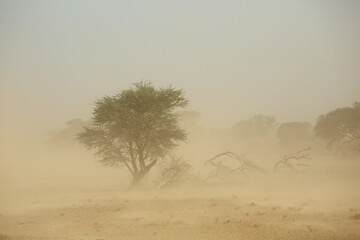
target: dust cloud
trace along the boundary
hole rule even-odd
[[[360,164],[357,158],[347,158],[329,150],[324,142],[311,135],[309,139],[294,146],[281,145],[277,139],[274,128],[261,138],[243,139],[234,133],[234,128],[209,129],[201,125],[201,114],[193,111],[179,113],[181,126],[188,132],[188,140],[180,145],[147,176],[138,189],[129,190],[131,175],[123,168],[103,168],[93,155],[73,139],[87,122],[77,119],[68,122],[66,126],[37,141],[28,139],[17,142],[6,141],[2,144],[1,167],[0,227],[3,239],[48,239],[52,238],[85,239],[170,239],[181,239],[193,237],[197,239],[235,239],[242,236],[248,239],[306,239],[356,239],[360,236],[358,219],[360,196],[359,186],[360,176]],[[217,171],[216,165],[205,163],[219,154],[230,152],[261,168],[261,172],[247,166],[243,171],[226,172]],[[305,168],[293,169],[287,168],[274,170],[275,165],[285,154],[295,154],[303,149],[307,157],[296,161],[309,165]],[[177,178],[165,178],[162,174],[165,164],[177,159],[182,163],[187,164],[191,167]],[[240,162],[231,155],[226,154],[218,157],[214,161],[235,170]]]
[[[360,239],[360,67],[360,2],[323,0],[311,1],[244,1],[159,1],[50,1],[0,0],[0,240],[90,239],[94,240],[129,239],[315,239]],[[77,138],[84,127],[91,125],[94,103],[105,96],[112,96],[143,80],[153,83],[156,88],[172,86],[183,91],[190,104],[185,108],[175,110],[181,127],[187,134],[187,139],[182,141],[155,164],[137,186],[132,188],[132,175],[125,166],[103,166],[93,149],[86,149]]]

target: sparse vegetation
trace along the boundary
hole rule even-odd
[[[0,240],[298,240],[360,240],[360,0],[281,0],[181,1],[151,0],[147,1],[51,0],[0,0]]]
[[[170,154],[168,159],[167,161],[163,161],[160,165],[160,174],[157,185],[161,188],[164,187],[173,186],[193,179],[193,175],[191,174],[191,170],[193,169],[192,165],[187,161],[184,160],[180,157],[178,157],[174,154]]]

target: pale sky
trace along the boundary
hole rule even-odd
[[[201,112],[205,126],[214,127],[229,127],[236,122],[260,113],[276,116],[278,121],[315,121],[318,116],[338,107],[348,106],[355,101],[360,101],[360,1],[343,0],[279,1],[261,0],[235,1],[186,0],[106,1],[74,0],[54,1],[48,0],[38,1],[0,0],[0,128],[3,132],[10,129],[22,132],[43,132],[64,127],[66,121],[75,118],[90,118],[93,101],[105,95],[113,95],[140,80],[152,81],[156,86],[166,86],[170,84],[185,91],[190,101],[189,109]]]

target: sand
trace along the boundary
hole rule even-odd
[[[60,189],[43,193],[14,194],[1,201],[0,230],[0,240],[11,239],[22,240],[43,239],[149,239],[283,239],[360,239],[360,218],[358,214],[360,209],[355,197],[345,196],[338,198],[327,195],[296,194],[302,189],[289,194],[289,189],[278,190],[272,189],[265,190],[266,185],[261,186],[257,185],[257,190],[250,190],[255,186],[247,183],[242,185],[226,184],[199,186],[189,186],[173,188],[139,191],[127,191],[114,189],[86,189],[69,191]]]

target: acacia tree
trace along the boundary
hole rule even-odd
[[[345,145],[353,145],[356,150],[360,150],[360,102],[355,102],[352,107],[339,108],[326,114],[327,115],[321,115],[317,121],[316,125],[314,129],[315,133],[318,137],[322,138],[328,142],[328,146],[332,147],[336,144]]]
[[[123,91],[112,97],[106,96],[96,102],[93,114],[92,125],[85,128],[78,136],[78,140],[82,143],[89,149],[96,149],[95,153],[103,164],[109,166],[125,166],[132,175],[132,186],[137,185],[139,182],[164,155],[172,148],[176,146],[178,142],[186,139],[186,133],[179,127],[177,116],[173,111],[179,107],[185,107],[188,103],[182,90],[177,90],[171,87],[156,89],[150,82],[133,83],[134,87]]]

